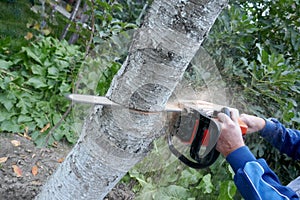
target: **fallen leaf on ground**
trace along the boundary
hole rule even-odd
[[[20,146],[21,142],[20,144],[20,141],[16,140],[11,140],[12,145],[16,147],[19,146]]]
[[[54,141],[56,142],[53,142],[52,146],[56,148],[58,147],[58,142]]]
[[[1,157],[0,159],[0,163],[5,163],[7,161],[8,157]]]
[[[12,165],[13,170],[14,172],[17,176],[18,177],[22,177],[22,170],[16,165]]]
[[[35,177],[38,173],[38,167],[36,165],[32,167],[32,173]]]
[[[46,124],[40,131],[42,133],[49,129],[50,127],[50,123]]]

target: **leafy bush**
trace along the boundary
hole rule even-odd
[[[253,112],[259,115],[267,113],[280,119],[289,125],[295,126],[295,122],[299,122],[299,114],[297,111],[297,102],[299,99],[299,64],[299,41],[300,35],[297,31],[300,27],[295,21],[297,21],[297,9],[291,9],[300,5],[295,1],[284,2],[282,1],[270,1],[260,0],[260,1],[233,3],[229,9],[224,11],[217,21],[204,45],[205,47],[217,61],[219,69],[228,80],[234,80],[232,87],[241,86],[240,90],[245,90],[239,101],[244,103],[243,109]],[[278,6],[282,12],[278,13]]]
[[[300,99],[300,76],[299,49],[300,45],[299,41],[300,37],[299,31],[300,27],[299,20],[299,1],[282,1],[278,0],[274,1],[261,0],[259,1],[250,1],[232,2],[230,7],[221,14],[204,44],[204,46],[216,60],[218,66],[230,88],[234,106],[239,107],[241,111],[258,115],[264,117],[276,117],[288,127],[299,129],[300,115],[298,103]],[[246,137],[247,143],[258,157],[264,157],[277,174],[285,185],[299,174],[299,163],[293,162],[284,155],[280,155],[275,149],[254,134]]]
[[[69,101],[63,96],[72,91],[73,81],[77,75],[77,71],[83,62],[84,54],[80,52],[78,46],[70,46],[64,41],[59,41],[56,39],[48,37],[40,37],[37,42],[31,43],[31,46],[24,46],[19,52],[14,55],[9,55],[1,54],[0,65],[0,86],[1,90],[0,101],[0,110],[1,114],[0,123],[0,132],[30,133],[35,142],[40,145],[47,141],[51,144],[55,140],[59,140],[66,137],[69,142],[74,143],[76,139],[73,134],[71,126],[66,123],[61,126],[52,136],[45,137],[50,129],[61,119],[62,115],[67,109],[69,105]],[[2,52],[9,51],[5,46],[1,46]]]
[[[150,200],[155,199],[188,199],[192,200],[201,199],[232,199],[236,194],[236,188],[232,179],[233,172],[224,161],[221,157],[217,161],[212,167],[202,170],[197,170],[187,167],[171,154],[164,138],[154,141],[154,149],[147,157],[127,174],[123,179],[125,182],[132,179],[136,180],[138,184],[135,185],[134,190],[136,193],[136,199]]]

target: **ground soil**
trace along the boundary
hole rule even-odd
[[[37,148],[31,140],[24,137],[24,136],[16,134],[2,134],[0,136],[0,200],[29,200],[34,199],[47,179],[55,170],[72,148],[69,144],[59,143],[56,147],[48,148]],[[134,199],[134,194],[127,185],[120,183],[108,194],[105,200],[127,200]]]

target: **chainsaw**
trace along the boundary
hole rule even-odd
[[[216,161],[220,154],[216,149],[216,144],[220,135],[220,128],[216,119],[219,112],[224,113],[230,117],[230,113],[229,108],[203,101],[182,101],[179,103],[167,103],[163,111],[168,112],[178,112],[179,114],[172,130],[167,136],[168,145],[171,152],[183,163],[192,168],[198,169],[205,168],[211,165]],[[71,94],[66,96],[69,99],[78,103],[99,104],[104,106],[119,107],[123,107],[103,96],[84,95],[76,94]],[[248,126],[239,119],[239,124],[243,135],[245,135],[247,131]]]

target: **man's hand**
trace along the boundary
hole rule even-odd
[[[248,126],[247,133],[252,133],[257,132],[263,129],[264,128],[266,123],[264,119],[259,117],[254,116],[245,114],[242,114],[240,117],[241,120]]]
[[[239,115],[238,110],[234,109],[231,110],[231,118],[225,114],[223,113],[219,113],[218,115],[218,119],[221,126],[221,133],[219,139],[217,143],[216,149],[222,154],[226,157],[228,155],[232,152],[240,147],[245,146],[242,136],[241,130],[239,125],[238,123],[238,119]]]

